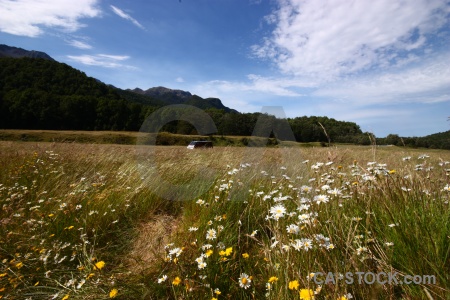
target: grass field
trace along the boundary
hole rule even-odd
[[[137,143],[144,144],[149,138],[153,138],[153,145],[166,145],[187,146],[193,140],[209,140],[213,142],[215,146],[246,146],[251,137],[241,136],[229,136],[213,135],[207,136],[174,134],[166,132],[161,132],[157,134],[152,134],[140,132],[110,131],[99,131],[47,130],[22,130],[0,129],[0,141],[17,141],[40,142],[76,143],[95,144],[111,144],[134,145]],[[309,143],[294,143],[298,146],[307,147],[317,146],[321,143],[315,142]],[[276,143],[276,139],[270,138],[268,142],[269,146],[274,146]]]
[[[0,299],[339,299],[448,299],[450,291],[450,152],[389,147],[377,148],[352,146],[303,148],[281,148],[216,147],[211,150],[194,151],[175,146],[146,146],[2,141],[0,145],[0,203],[1,207],[0,254]],[[410,285],[403,281],[415,280]]]

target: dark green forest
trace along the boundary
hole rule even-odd
[[[0,129],[86,130],[138,131],[146,118],[157,109],[173,103],[127,90],[122,90],[103,83],[65,64],[50,60],[35,58],[0,58]],[[320,142],[325,146],[331,143],[348,143],[364,145],[377,144],[389,144],[401,146],[439,148],[450,149],[450,131],[425,137],[402,137],[392,134],[384,138],[375,138],[371,133],[363,132],[356,123],[341,121],[326,117],[305,116],[287,119],[297,142]],[[196,95],[181,103],[193,105],[205,111],[215,123],[218,135],[247,136],[262,134],[254,131],[257,121],[274,129],[275,137],[282,140],[291,138],[277,132],[276,128],[281,121],[272,116],[255,113],[240,113],[228,108],[217,108],[224,107],[219,99],[211,98],[204,99]],[[173,121],[163,126],[162,131],[183,134],[197,134],[195,128],[186,121]]]

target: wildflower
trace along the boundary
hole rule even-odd
[[[21,262],[18,263],[14,266],[18,269],[22,268],[23,267],[23,263]]]
[[[118,292],[118,290],[114,288],[114,289],[111,290],[109,294],[110,299],[111,298],[115,298],[117,296]]]
[[[100,270],[105,266],[105,262],[104,261],[100,261],[96,263],[95,266],[96,269]]]
[[[328,193],[334,196],[338,196],[342,194],[342,193],[339,189],[335,188],[331,190],[326,191],[328,192]]]
[[[271,283],[278,281],[278,278],[274,276],[273,276],[269,278],[268,282]]]
[[[321,188],[321,190],[325,191],[330,189],[331,187],[328,185],[323,185]]]
[[[245,273],[241,273],[240,277],[239,278],[239,284],[241,288],[247,289],[251,284],[251,278]]]
[[[326,203],[330,200],[329,199],[327,195],[321,195],[323,194],[315,196],[313,200],[318,204],[322,203]]]
[[[216,230],[212,229],[210,229],[207,231],[206,238],[206,239],[211,240],[217,239],[216,238]]]
[[[290,224],[290,225],[286,227],[287,232],[291,234],[298,234],[300,231],[299,226],[295,224]]]
[[[80,280],[80,281],[76,288],[79,289],[83,286],[86,281],[87,280],[84,279]]]
[[[160,278],[159,278],[157,282],[160,283],[165,282],[167,280],[168,276],[166,275],[164,275]]]
[[[360,247],[356,249],[357,255],[359,255],[364,252],[368,250],[367,249],[366,247]]]
[[[214,291],[214,292],[216,295],[220,295],[221,293],[221,292],[217,287]]]
[[[302,193],[308,193],[310,192],[312,188],[308,186],[304,185],[300,187],[300,189]]]
[[[87,275],[86,279],[88,279],[92,278],[95,274],[93,273],[91,273]]]
[[[169,256],[172,256],[174,254],[177,256],[175,257],[179,257],[179,256],[182,252],[183,250],[182,249],[177,247],[178,248],[175,248],[169,251]]]
[[[299,284],[297,280],[293,280],[295,281],[290,281],[289,284],[289,289],[292,290],[297,290],[299,286]]]
[[[249,258],[249,254],[248,253],[244,253],[243,252],[242,257],[245,259]]]
[[[279,218],[283,217],[286,212],[286,208],[281,204],[279,204],[270,208],[270,212],[272,215],[271,217],[278,221]]]
[[[254,230],[250,235],[251,237],[255,237],[257,233],[258,230]],[[449,190],[450,192],[450,187]]]
[[[229,256],[232,252],[232,247],[227,248],[224,252],[223,250],[219,252],[219,255],[222,256]]]
[[[208,257],[212,255],[213,254],[213,250],[209,249],[205,252],[205,256]]]
[[[309,299],[314,300],[314,294],[313,290],[309,289],[301,289],[299,293],[300,295],[300,299],[309,300]]]
[[[307,251],[312,248],[312,240],[310,239],[302,239],[303,245],[304,250]]]
[[[180,284],[181,282],[181,280],[178,276],[176,277],[175,278],[172,282],[172,284],[176,286]]]
[[[62,299],[62,300],[66,300],[69,299],[69,294],[66,294]]]

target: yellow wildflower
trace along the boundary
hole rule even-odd
[[[177,278],[176,276],[172,283],[174,285],[179,285],[181,283],[181,279],[177,276]]]
[[[314,300],[314,294],[313,290],[309,289],[301,289],[299,293],[300,295],[300,299],[307,300]]]
[[[7,276],[7,273],[1,273],[0,276],[0,278],[3,277]]]
[[[268,282],[271,283],[278,281],[278,278],[274,276],[273,276],[269,278]]]
[[[96,263],[95,266],[96,269],[100,270],[105,266],[105,262],[104,261],[100,261]]]
[[[242,255],[244,259],[245,259],[249,258],[249,254],[247,253],[243,253]]]
[[[229,256],[232,252],[232,247],[227,248],[224,252],[223,250],[219,252],[219,255],[222,256]]]
[[[205,254],[207,258],[208,257],[211,256],[213,254],[213,250],[212,249],[208,249],[210,250],[207,250]]]
[[[293,289],[297,290],[299,286],[299,284],[297,280],[293,280],[295,281],[290,281],[289,284],[289,289],[291,290],[295,290]]]
[[[111,298],[115,298],[117,296],[118,292],[118,290],[114,288],[114,289],[111,290],[109,294],[110,299]]]
[[[23,263],[21,262],[18,263],[14,266],[18,269],[22,268],[23,267]]]
[[[62,300],[66,300],[69,299],[69,294],[66,294],[62,299]]]

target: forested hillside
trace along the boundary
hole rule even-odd
[[[0,58],[0,128],[25,129],[53,129],[62,130],[66,129],[83,130],[137,130],[146,115],[152,111],[152,107],[128,101],[117,92],[115,88],[106,85],[65,64],[43,59],[23,58]]]

